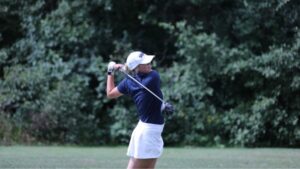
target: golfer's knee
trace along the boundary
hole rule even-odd
[[[156,160],[157,159],[137,159],[131,158],[128,164],[128,165],[127,169],[142,169],[140,168],[147,169],[153,169],[155,168]]]

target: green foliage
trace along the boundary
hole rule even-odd
[[[167,119],[164,135],[166,145],[213,145],[222,146],[226,145],[255,146],[299,146],[300,136],[299,122],[300,60],[299,55],[300,43],[299,20],[298,13],[300,6],[298,1],[279,0],[270,2],[266,0],[261,1],[191,0],[187,1],[177,0],[139,2],[131,0],[127,1],[98,0],[84,1],[63,0],[51,1],[9,1],[5,0],[0,2],[0,137],[0,142],[4,144],[19,143],[34,143],[109,144],[127,143],[131,132],[137,122],[136,109],[129,98],[110,100],[106,98],[106,65],[109,60],[124,62],[128,53],[133,50],[140,50],[157,55],[153,67],[160,72],[164,97],[175,105],[177,111],[175,115]],[[116,82],[120,81],[123,76],[117,74]]]
[[[21,142],[26,143],[24,142],[28,141],[28,137],[26,140],[24,137],[25,134],[22,132],[20,127],[19,127],[11,121],[9,117],[5,117],[7,116],[1,112],[0,117],[0,124],[1,122],[0,129],[0,144],[3,145],[10,145],[13,143],[17,142]]]
[[[108,111],[107,113],[109,113],[111,118],[111,122],[110,129],[109,127],[111,141],[110,144],[130,143],[129,142],[130,137],[129,136],[132,131],[136,125],[138,120],[137,119],[137,115],[135,107],[133,106],[131,102],[125,99],[121,101],[121,103],[116,104],[113,108]],[[132,105],[130,106],[126,106],[126,108],[125,109],[124,105]]]
[[[216,34],[208,34],[204,32],[202,24],[188,25],[184,22],[179,22],[173,25],[165,23],[159,24],[177,37],[176,46],[178,49],[177,53],[181,58],[182,62],[174,64],[164,79],[173,79],[170,93],[166,92],[177,104],[180,109],[175,118],[183,123],[184,127],[175,134],[183,136],[182,143],[185,144],[207,145],[209,143],[221,144],[229,138],[228,143],[234,145],[248,146],[271,145],[295,145],[296,139],[285,139],[290,137],[297,138],[298,124],[299,108],[297,103],[298,99],[292,100],[288,99],[288,96],[300,97],[294,92],[300,89],[293,89],[296,80],[298,76],[297,70],[299,66],[298,57],[299,46],[297,38],[291,45],[284,44],[280,46],[271,46],[268,51],[260,55],[256,55],[250,51],[242,44],[237,47],[230,47],[226,41],[221,41]],[[180,137],[170,133],[171,137]]]

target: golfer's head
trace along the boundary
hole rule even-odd
[[[140,51],[133,51],[135,52],[131,52],[128,56],[126,61],[126,65],[130,71],[134,70],[135,69],[140,65],[146,65],[150,63],[151,63],[151,62],[155,56],[153,55],[148,55]]]

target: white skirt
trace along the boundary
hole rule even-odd
[[[161,156],[163,149],[163,144],[164,146],[163,140],[161,135],[164,127],[164,125],[151,124],[142,122],[143,121],[139,121],[131,136],[131,137],[127,153],[128,156],[138,159],[148,159],[157,158]]]

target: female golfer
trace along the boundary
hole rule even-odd
[[[122,64],[115,64],[114,62],[110,62],[108,66],[107,88],[106,89],[108,98],[116,98],[123,95],[127,95],[132,97],[137,109],[137,113],[139,118],[139,121],[131,136],[127,154],[130,158],[127,169],[140,168],[154,168],[157,160],[162,153],[164,144],[161,136],[164,126],[164,118],[161,112],[161,108],[162,102],[155,97],[141,86],[131,79],[126,76],[117,86],[115,86],[113,72],[116,70],[124,68]],[[160,87],[160,77],[157,71],[151,69],[150,64],[155,55],[148,55],[140,51],[136,51],[129,54],[126,61],[125,67],[133,77],[162,99],[163,96]]]

